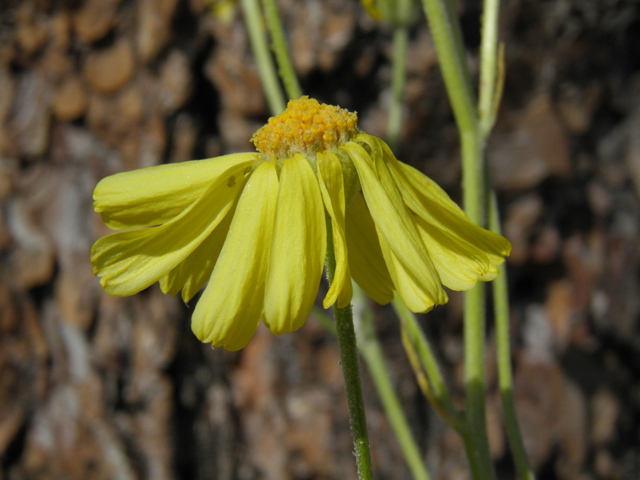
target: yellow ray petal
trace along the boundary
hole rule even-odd
[[[342,147],[350,156],[356,168],[366,202],[377,229],[383,254],[396,289],[409,308],[415,311],[422,312],[430,310],[434,305],[446,303],[447,297],[441,286],[438,274],[401,200],[400,195],[386,166],[380,159],[374,159],[377,172],[372,167],[373,161],[363,147],[352,142]],[[387,254],[392,251],[393,256]]]
[[[394,159],[389,161],[390,169],[401,189],[403,199],[410,210],[415,213],[412,217],[443,282],[448,287],[454,290],[468,290],[479,280],[487,281],[493,279],[498,273],[497,266],[504,261],[503,257],[510,253],[511,245],[504,237],[481,228],[471,222],[468,217],[448,196],[445,192],[430,179],[411,167]]]
[[[480,280],[492,280],[498,274],[497,263],[488,262],[488,256],[483,254],[475,245],[459,238],[454,238],[446,232],[436,227],[415,214],[411,213],[412,217],[444,285],[453,290],[462,291],[470,289]]]
[[[318,181],[308,162],[300,154],[284,160],[281,171],[273,237],[265,293],[264,322],[270,329],[276,335],[296,330],[302,326],[308,315],[318,291],[326,248],[326,231],[324,209]]]
[[[232,351],[239,350],[247,344],[255,332],[263,312],[265,283],[278,193],[278,181],[274,162],[266,161],[258,166],[249,179],[240,198],[223,247],[213,271],[210,281],[198,302],[192,318],[192,331],[203,342]]]
[[[242,172],[252,161],[234,165],[214,181],[198,200],[171,221],[161,226],[112,234],[98,240],[92,247],[91,260],[95,274],[101,277],[101,284],[107,294],[114,296],[129,296],[149,287],[191,254],[222,220],[233,205],[244,182]]]
[[[346,211],[346,237],[348,253],[348,258],[351,274],[356,282],[370,298],[380,304],[385,305],[393,300],[393,283],[383,257],[374,223],[361,194],[358,193]]]
[[[416,280],[412,270],[407,268],[383,236],[380,236],[380,246],[396,290],[407,307],[414,312],[419,313],[425,313],[431,310],[435,305],[447,303],[448,297],[444,291],[440,289],[441,293],[439,297],[432,295],[422,287],[420,280]]]
[[[326,309],[333,305],[337,299],[339,308],[344,308],[350,303],[352,295],[351,277],[348,260],[345,227],[345,197],[344,182],[341,163],[333,153],[329,152],[324,154],[318,153],[318,178],[324,204],[331,220],[333,234],[332,238],[334,247],[336,266],[333,282],[323,301],[323,307]]]
[[[157,166],[118,174],[107,177],[100,181],[94,190],[94,210],[100,213],[103,221],[108,227],[115,230],[132,229],[162,224],[178,215],[186,208],[200,197],[216,178],[233,166],[257,160],[257,154],[243,153],[209,159]]]
[[[163,292],[174,296],[182,289],[182,300],[187,303],[198,293],[209,279],[228,233],[235,209],[233,207],[216,228],[188,257],[160,280],[160,286]]]

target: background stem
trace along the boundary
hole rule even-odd
[[[465,352],[465,412],[467,432],[464,436],[465,446],[472,473],[474,479],[486,479],[495,478],[495,473],[489,449],[485,409],[486,385],[485,362],[485,340],[484,301],[485,291],[483,283],[479,283],[465,294],[464,338]]]
[[[459,412],[455,406],[440,370],[439,366],[428,341],[421,328],[414,313],[409,310],[396,293],[394,297],[393,304],[394,309],[400,320],[403,328],[412,345],[415,349],[416,353],[429,383],[429,387],[437,404],[436,411],[442,412],[443,419],[457,430],[462,419],[460,410]]]
[[[422,0],[434,41],[444,81],[461,137],[461,145],[463,176],[463,195],[464,207],[472,222],[483,227],[485,214],[483,139],[480,132],[475,100],[465,57],[460,28],[454,3],[447,0]],[[465,445],[472,473],[473,479],[492,479],[496,477],[490,454],[486,426],[485,401],[486,391],[484,285],[480,283],[465,294],[464,326],[465,362],[465,410],[466,424]]]
[[[499,0],[484,0],[484,4],[482,18],[482,30],[480,50],[480,74],[479,97],[479,105],[478,109],[482,136],[486,141],[495,121],[495,107],[497,60],[498,26]]]
[[[257,63],[259,73],[267,101],[272,115],[276,115],[283,111],[285,107],[285,101],[281,90],[271,54],[268,47],[267,39],[264,28],[261,8],[258,0],[241,0],[242,7],[253,53]]]
[[[265,12],[265,16],[272,40],[272,46],[276,59],[279,68],[278,72],[282,81],[289,99],[294,99],[302,97],[302,92],[291,61],[275,0],[262,0]]]
[[[408,30],[406,26],[394,27],[393,47],[392,70],[392,88],[389,109],[387,137],[387,142],[394,153],[397,151],[399,136],[402,124],[402,115],[406,77],[406,65],[408,38]]]
[[[519,477],[523,480],[534,480],[535,476],[529,463],[517,418],[513,388],[513,378],[511,366],[509,306],[506,265],[499,265],[499,276],[492,282],[495,316],[498,379],[503,409],[503,415],[507,436]],[[493,193],[489,210],[489,228],[496,233],[501,233],[500,223],[495,195]]]
[[[523,480],[534,480],[535,477],[529,463],[517,418],[513,388],[513,378],[511,366],[511,349],[509,317],[509,306],[506,265],[499,265],[499,276],[492,282],[496,335],[497,362],[498,380],[503,410],[503,416],[508,440],[519,477]],[[484,0],[480,54],[479,117],[483,144],[485,143],[494,125],[504,79],[503,60],[498,54],[498,38],[499,0]],[[500,221],[496,196],[491,186],[491,180],[488,170],[485,168],[485,183],[486,193],[490,199],[488,211],[488,226],[491,231],[501,235]]]
[[[464,55],[459,24],[454,6],[450,6],[448,1],[442,0],[421,0],[425,11],[436,49],[439,63],[447,92],[458,128],[463,136],[472,134],[477,136],[477,118],[475,101],[470,78]]]

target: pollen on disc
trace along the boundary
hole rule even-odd
[[[319,152],[333,149],[351,140],[357,133],[357,114],[336,106],[322,104],[313,99],[304,96],[299,99],[289,101],[286,109],[279,115],[271,118],[268,123],[258,130],[251,139],[258,151],[272,158],[279,159],[287,158],[299,153],[305,155],[314,155]]]

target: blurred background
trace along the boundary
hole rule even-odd
[[[0,9],[0,479],[355,479],[355,468],[336,340],[312,318],[296,333],[275,338],[261,327],[246,349],[232,354],[200,344],[190,330],[191,306],[161,293],[156,285],[129,299],[106,297],[91,270],[88,253],[93,242],[108,232],[91,208],[93,188],[101,178],[124,170],[251,150],[250,137],[269,115],[239,7],[230,1],[213,10],[202,0],[3,0]],[[500,37],[506,44],[506,82],[502,105],[489,150],[506,235],[513,244],[509,267],[516,402],[526,446],[540,479],[635,479],[640,471],[640,247],[640,3],[636,0],[503,0]],[[374,22],[356,0],[280,0],[278,4],[304,93],[358,112],[362,130],[384,138],[390,89],[391,28]],[[460,194],[459,144],[429,31],[423,18],[411,29],[405,111],[398,157],[434,178],[459,202]],[[400,342],[397,321],[391,308],[374,306],[377,326],[397,391],[435,479],[468,479],[461,439],[441,422],[419,392]],[[452,293],[450,303],[421,318],[456,395],[462,399],[461,295]],[[374,465],[379,479],[411,478],[368,376],[363,374]],[[502,426],[494,363],[490,358],[488,412],[491,446],[501,480],[515,477]],[[470,68],[477,73],[481,1],[458,1]],[[491,355],[494,329],[488,328]]]

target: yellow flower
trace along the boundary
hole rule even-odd
[[[357,114],[304,97],[291,101],[283,113],[272,119],[251,138],[259,152],[235,154],[206,160],[164,165],[115,175],[101,180],[94,192],[94,207],[109,228],[122,231],[99,239],[92,248],[91,261],[105,291],[114,296],[131,296],[158,281],[163,292],[175,295],[180,291],[186,303],[209,281],[191,319],[193,331],[200,340],[231,351],[243,348],[256,331],[260,318],[275,335],[296,330],[305,322],[316,296],[321,278],[327,243],[326,222],[330,221],[337,266],[334,281],[323,301],[324,308],[346,306],[351,300],[351,276],[378,304],[390,303],[395,289],[413,312],[425,312],[448,300],[442,285],[454,290],[468,290],[479,280],[492,280],[511,248],[508,241],[471,223],[466,215],[435,183],[415,169],[398,161],[384,142],[357,129]]]

